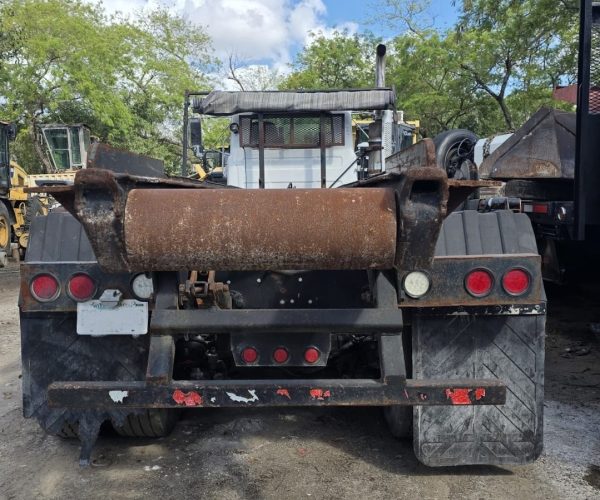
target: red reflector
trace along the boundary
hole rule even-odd
[[[258,354],[257,350],[251,347],[247,347],[242,350],[241,355],[242,360],[246,363],[249,364],[256,362],[258,358]]]
[[[304,354],[304,358],[306,362],[312,364],[318,361],[320,357],[320,351],[317,349],[313,347],[308,347],[310,348],[307,348]]]
[[[519,269],[512,269],[505,273],[502,280],[503,287],[506,292],[512,295],[520,295],[527,291],[530,285],[530,275],[525,270]]]
[[[57,280],[53,276],[46,274],[40,274],[31,280],[31,291],[33,296],[39,301],[50,301],[56,299],[58,295],[59,287]]]
[[[493,285],[493,277],[488,271],[480,269],[472,271],[466,276],[465,283],[465,287],[470,294],[476,297],[482,297],[489,294]]]
[[[542,214],[547,214],[548,212],[548,205],[544,204],[534,204],[533,203],[532,208],[533,213]]]
[[[281,363],[279,364],[285,363],[288,359],[289,355],[287,350],[282,347],[278,347],[280,348],[275,349],[273,353],[273,358],[276,363]]]
[[[86,301],[92,298],[95,292],[96,288],[94,280],[86,274],[75,274],[70,279],[68,285],[68,290],[71,297],[78,301]]]

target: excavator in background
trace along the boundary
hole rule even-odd
[[[40,126],[38,130],[38,139],[46,151],[48,163],[52,166],[49,173],[29,174],[16,161],[11,161],[9,145],[16,135],[14,125],[8,122],[0,122],[0,267],[5,266],[9,255],[17,259],[24,257],[28,244],[30,223],[33,217],[47,214],[50,207],[54,202],[52,198],[42,194],[28,194],[23,190],[29,187],[72,184],[77,171],[85,167],[92,142],[89,129],[83,124],[66,125],[62,124],[49,124]]]
[[[47,197],[25,193],[24,188],[32,186],[30,176],[16,162],[11,161],[9,143],[15,138],[15,126],[7,122],[0,122],[0,267],[5,267],[9,255],[18,258],[23,256],[28,244],[28,230],[31,219],[37,215],[45,215],[47,211],[46,204],[41,200]]]

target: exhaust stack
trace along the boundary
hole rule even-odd
[[[374,120],[369,127],[369,146],[370,150],[369,157],[369,170],[372,172],[381,172],[384,168],[384,160],[382,152],[382,135],[383,130],[382,117],[383,115],[381,111],[376,111],[374,115]],[[375,75],[375,87],[380,88],[385,87],[385,62],[386,46],[383,44],[378,44],[376,48]]]
[[[378,44],[376,48],[376,54],[375,77],[375,85],[377,88],[381,88],[385,87],[385,64],[386,46],[383,44]]]

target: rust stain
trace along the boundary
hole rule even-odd
[[[330,397],[332,395],[331,394],[330,390],[325,390],[318,388],[314,388],[316,389],[310,389],[309,393],[312,399],[323,400]]]
[[[469,395],[472,390],[464,388],[459,388],[451,389],[449,388],[445,390],[446,397],[451,400],[453,405],[470,405],[471,401]]]
[[[201,395],[194,391],[186,392],[181,391],[180,389],[176,389],[173,393],[172,398],[177,404],[182,405],[189,407],[194,407],[202,405],[202,399]]]
[[[126,256],[131,268],[145,270],[206,269],[235,270],[291,269],[388,269],[393,267],[396,249],[396,206],[394,190],[386,188],[340,188],[331,190],[305,189],[234,190],[228,189],[134,189],[129,192],[124,218]],[[156,232],[158,226],[164,230]]]
[[[276,394],[281,396],[286,397],[289,399],[291,399],[288,389],[278,389],[276,392]]]

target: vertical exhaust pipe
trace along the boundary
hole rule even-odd
[[[374,173],[383,171],[384,167],[384,160],[382,152],[383,146],[382,142],[383,128],[382,118],[384,114],[380,111],[375,111],[374,116],[374,120],[369,126],[369,146],[370,150],[369,157],[368,168],[370,172]],[[375,73],[375,87],[380,88],[385,87],[385,62],[386,46],[383,44],[378,44],[376,48]]]
[[[376,48],[375,76],[375,87],[380,88],[385,87],[385,64],[386,46],[383,44],[378,44]]]

